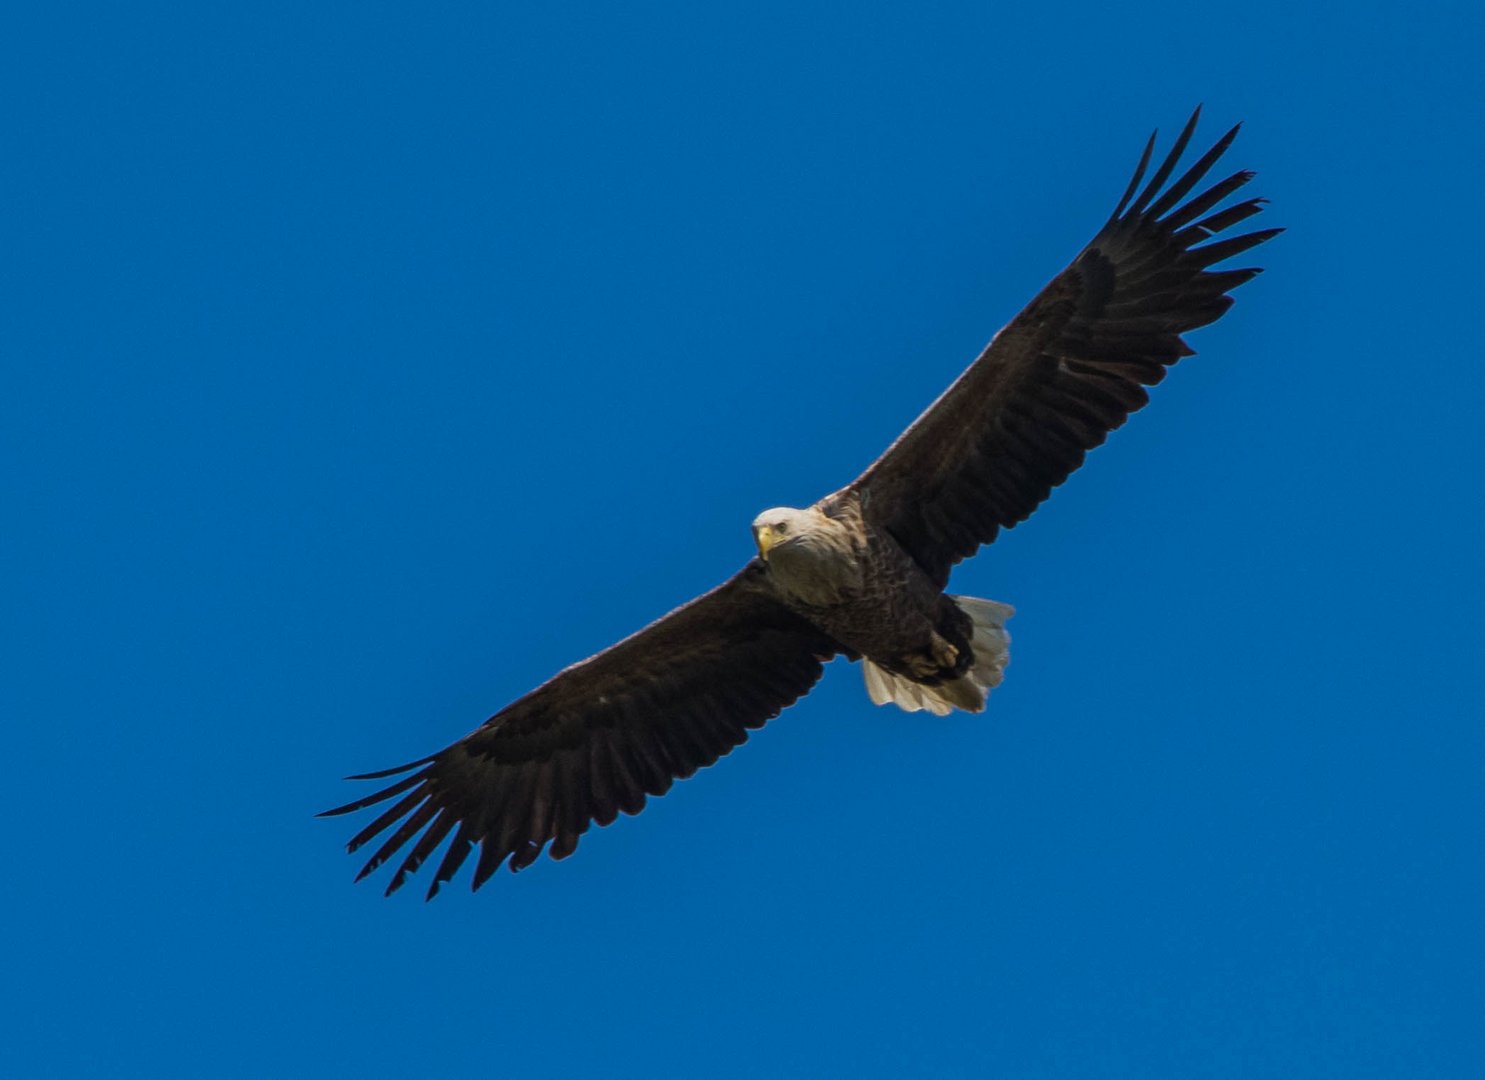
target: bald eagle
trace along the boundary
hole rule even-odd
[[[353,780],[400,779],[325,815],[343,814],[396,800],[348,842],[352,852],[390,831],[361,870],[358,881],[408,847],[385,890],[390,895],[452,834],[427,893],[430,899],[479,846],[472,884],[477,889],[504,863],[520,871],[547,847],[554,860],[570,855],[591,823],[607,824],[719,759],[812,688],[833,656],[862,661],[870,700],[929,712],[980,711],[1007,666],[1009,605],[946,593],[951,567],[1023,520],[1133,412],[1176,360],[1193,353],[1179,335],[1217,320],[1233,302],[1228,293],[1260,272],[1257,268],[1209,269],[1282,231],[1268,229],[1210,240],[1260,211],[1264,200],[1254,197],[1220,206],[1254,175],[1240,171],[1187,199],[1236,137],[1236,126],[1167,187],[1198,122],[1198,108],[1143,188],[1156,138],[1152,134],[1123,197],[1095,237],[991,342],[977,359],[862,476],[807,508],[767,509],[751,523],[758,554],[731,579],[600,653],[567,668],[437,754]]]

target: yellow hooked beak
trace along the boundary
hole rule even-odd
[[[760,556],[766,560],[769,552],[777,540],[777,536],[771,527],[767,525],[760,525],[753,528],[754,539]]]

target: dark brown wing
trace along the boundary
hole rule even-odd
[[[1028,516],[1111,432],[1148,401],[1145,388],[1162,380],[1169,365],[1193,352],[1178,335],[1215,321],[1233,302],[1227,292],[1261,272],[1255,268],[1212,271],[1206,268],[1265,241],[1282,230],[1263,230],[1195,246],[1260,211],[1263,200],[1252,198],[1212,213],[1219,203],[1248,182],[1254,174],[1240,171],[1181,204],[1230,144],[1239,129],[1235,127],[1182,176],[1162,192],[1194,130],[1198,108],[1147,185],[1136,195],[1155,146],[1153,135],[1123,198],[1096,238],[992,342],[971,367],[848,489],[861,497],[867,519],[887,528],[941,586],[953,565]]]
[[[417,769],[381,791],[320,816],[348,813],[399,796],[403,797],[349,841],[351,852],[397,825],[360,872],[359,881],[418,837],[392,877],[386,893],[396,891],[452,831],[453,837],[429,888],[429,898],[459,869],[476,843],[481,846],[472,886],[477,889],[508,858],[512,871],[531,864],[549,840],[553,859],[569,856],[592,821],[607,826],[620,812],[639,813],[647,796],[664,794],[674,781],[712,764],[812,687],[838,645],[776,601],[762,566],[756,560],[729,581],[588,660],[577,663],[496,714],[475,731],[439,753],[408,765],[350,779],[378,779]]]

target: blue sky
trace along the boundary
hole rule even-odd
[[[7,1075],[1004,1076],[1467,1076],[1481,1068],[1481,850],[1479,352],[1482,15],[1472,6],[1362,5],[1322,14],[1299,5],[736,5],[40,5],[12,16],[0,50],[1,613],[9,869],[0,881],[10,999],[0,1016]],[[1198,100],[1208,109],[1198,143],[1245,119],[1230,164],[1254,169],[1286,236],[1262,249],[1263,274],[1139,413],[1038,514],[957,572],[954,589],[1016,604],[1014,664],[986,715],[938,720],[871,707],[856,669],[837,662],[817,691],[726,760],[585,842],[575,858],[438,897],[352,885],[346,823],[311,816],[355,793],[337,778],[430,753],[555,671],[718,582],[751,554],[748,522],[764,506],[806,503],[856,475],[1090,236],[1115,202],[1150,128],[1172,134]]]

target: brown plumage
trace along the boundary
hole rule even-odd
[[[1233,140],[1236,128],[1166,188],[1198,121],[1195,113],[1144,187],[1154,136],[1114,213],[1087,247],[991,343],[970,368],[856,481],[807,509],[766,511],[753,523],[760,554],[729,581],[588,660],[571,666],[441,752],[404,766],[352,779],[402,778],[373,794],[326,813],[342,814],[397,800],[350,841],[352,852],[387,833],[359,877],[400,855],[386,892],[394,891],[451,836],[429,888],[430,898],[480,848],[472,880],[476,889],[504,862],[517,871],[533,862],[546,844],[553,859],[569,856],[592,821],[605,825],[725,754],[812,687],[830,657],[863,658],[872,700],[943,713],[954,707],[978,711],[1007,663],[1006,606],[943,593],[953,565],[1023,519],[1134,411],[1174,362],[1192,352],[1179,335],[1216,320],[1232,302],[1228,292],[1260,271],[1208,268],[1279,233],[1273,228],[1202,243],[1261,210],[1256,197],[1217,208],[1253,176],[1239,171],[1182,204]]]

